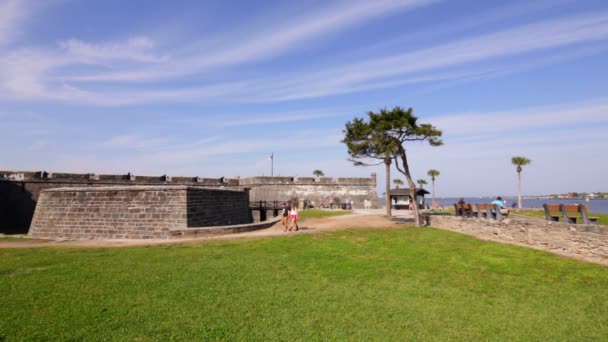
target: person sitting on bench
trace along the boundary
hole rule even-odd
[[[509,211],[506,207],[505,208],[504,202],[500,196],[499,196],[490,204],[497,205],[500,209],[500,213],[504,215],[508,215]],[[495,210],[492,210],[493,213],[495,213]]]
[[[459,216],[464,216],[464,204],[466,203],[464,200],[464,198],[461,198],[460,201],[457,202],[455,206],[456,211],[456,215]]]

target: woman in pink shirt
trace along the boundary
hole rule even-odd
[[[299,229],[297,222],[298,214],[297,206],[293,203],[290,211],[291,223],[289,230],[290,232],[295,224],[296,229],[294,230],[298,231]]]

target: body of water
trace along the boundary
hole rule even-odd
[[[597,213],[608,214],[608,199],[586,201],[581,199],[577,200],[569,199],[523,198],[522,203],[523,208],[542,208],[543,204],[576,204],[576,203],[588,205],[590,212]],[[460,198],[436,198],[436,201],[442,206],[448,206],[452,207],[454,203],[458,202]],[[465,197],[464,199],[468,203],[491,203],[494,198]],[[501,197],[507,201],[507,206],[510,207],[513,203],[517,203],[517,197]],[[426,201],[429,205],[432,201],[431,197],[426,197]]]

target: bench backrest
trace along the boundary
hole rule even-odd
[[[558,204],[543,204],[544,211],[546,220],[551,221],[557,221],[558,219],[553,217],[557,217],[561,212],[561,206]],[[552,216],[552,213],[556,213],[554,214]]]
[[[559,213],[561,209],[559,204],[544,204],[543,206],[546,212],[553,213]]]
[[[561,207],[562,213],[564,216],[564,222],[568,222],[571,217],[573,221],[574,222],[571,223],[577,223],[573,220],[577,220],[574,218],[577,217],[580,209],[577,204],[562,204]]]
[[[580,209],[580,211],[583,221],[583,223],[588,224],[593,224],[597,222],[597,218],[590,218],[589,215],[589,211],[588,206],[583,204],[584,205],[579,205]]]
[[[579,205],[580,212],[585,216],[589,216],[589,210],[587,205],[583,204]]]
[[[564,213],[565,214],[578,214],[580,209],[579,206],[580,205],[562,205],[562,210]]]
[[[472,212],[479,212],[479,210],[478,205],[474,204],[469,204],[470,208]]]
[[[493,209],[493,205],[492,204],[488,204],[480,203],[482,204],[478,204],[480,211],[485,211]]]
[[[464,205],[463,203],[463,209],[466,211],[471,211],[472,209],[472,208],[471,204],[469,204],[465,203]]]

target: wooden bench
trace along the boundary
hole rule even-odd
[[[475,204],[469,204],[470,208],[470,213],[472,217],[482,217],[479,215],[481,215],[480,211],[477,205]]]
[[[455,216],[471,217],[472,213],[472,208],[471,204],[463,203],[465,204],[458,203],[454,203],[455,212]]]
[[[562,212],[563,222],[576,224],[578,219],[582,219],[582,216],[579,216],[580,212],[580,206],[578,205],[562,205],[564,204],[560,205],[561,211]]]
[[[464,204],[463,205],[463,216],[470,217],[474,216],[473,215],[472,212],[472,205],[467,203],[466,203]]]
[[[507,208],[503,208],[503,207],[493,203],[494,215],[497,220],[503,220],[503,219],[508,217],[509,213],[509,211]]]
[[[561,208],[559,204],[543,204],[544,214],[545,212],[545,217],[547,221],[558,222],[559,222],[560,215],[561,211]]]
[[[477,206],[479,210],[479,218],[486,218],[488,219],[493,217],[493,215],[491,211],[491,206],[492,205],[480,203],[482,204],[477,204]]]
[[[471,215],[480,218],[485,218],[489,219],[493,218],[498,220],[502,220],[508,217],[509,213],[508,209],[507,209],[495,204],[486,204],[480,203],[482,204],[476,204],[470,205]]]
[[[597,217],[595,217],[589,216],[589,210],[587,205],[579,205],[579,209],[582,217],[583,223],[584,224],[597,224],[597,222],[599,218]]]
[[[464,212],[463,205],[460,203],[454,203],[455,212],[455,216],[464,216],[463,213]]]

